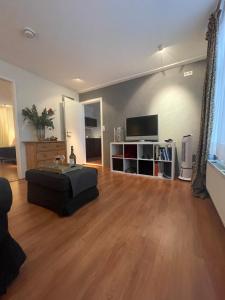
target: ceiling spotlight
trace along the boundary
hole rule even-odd
[[[36,32],[32,29],[28,27],[25,27],[23,30],[23,34],[26,38],[31,39],[32,39],[36,36]]]
[[[161,43],[158,47],[158,51],[163,51],[163,49],[164,49],[162,44]]]
[[[84,81],[80,78],[74,78],[73,80],[80,83]]]

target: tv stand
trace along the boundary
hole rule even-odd
[[[154,140],[146,140],[142,139],[144,140],[133,140],[131,141],[133,142],[129,141],[123,143],[133,143],[131,142],[137,143],[141,143],[150,142],[154,143],[157,142],[158,144],[158,141]]]
[[[176,142],[150,142],[142,141],[140,142],[114,142],[110,144],[110,164],[112,172],[119,172],[158,178],[171,179],[172,181],[175,177],[175,156]]]

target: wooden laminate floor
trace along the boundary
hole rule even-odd
[[[14,202],[9,218],[11,233],[22,246],[27,254],[27,260],[19,276],[10,287],[6,296],[2,297],[3,300],[81,300],[182,300],[225,300],[225,230],[210,200],[201,200],[192,197],[189,183],[178,181],[166,181],[135,176],[111,173],[106,169],[99,172],[99,183],[100,195],[98,199],[82,208],[71,217],[60,218],[53,212],[26,202],[26,182],[20,181],[11,183],[14,196]]]
[[[17,167],[17,165],[16,164],[6,163],[0,163],[0,177],[2,177],[6,178],[10,181],[13,181],[18,180]]]
[[[94,158],[89,158],[87,159],[87,163],[90,164],[101,165],[102,163],[101,157],[92,157]]]

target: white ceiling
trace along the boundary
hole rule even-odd
[[[99,0],[0,0],[0,58],[65,86],[81,91],[101,86],[140,74],[159,67],[181,61],[195,60],[206,55],[205,32],[209,15],[216,5],[217,0]],[[24,39],[21,30],[27,26],[37,31],[37,38],[33,40]],[[162,44],[166,47],[163,54],[156,52],[158,44]],[[84,82],[76,82],[71,79],[78,77],[82,78]]]

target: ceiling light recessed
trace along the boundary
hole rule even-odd
[[[31,39],[32,39],[36,36],[36,32],[32,29],[28,27],[25,27],[23,30],[23,34],[26,38]]]
[[[80,78],[73,78],[73,81],[79,82],[80,83],[84,81]]]

